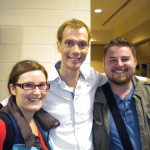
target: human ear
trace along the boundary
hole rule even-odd
[[[105,69],[105,60],[103,56],[103,69]]]
[[[61,45],[61,44],[58,40],[57,43],[57,50],[60,54],[61,52],[61,47],[60,49]]]
[[[12,95],[16,95],[16,91],[14,85],[13,84],[9,84],[9,88]]]
[[[135,68],[137,65],[137,59],[135,57]]]

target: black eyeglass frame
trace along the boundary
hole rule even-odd
[[[25,90],[33,90],[37,87],[36,86],[40,89],[39,90],[44,90],[42,91],[50,89],[50,84],[44,83],[47,87],[46,89],[41,89],[38,87],[41,85],[36,85],[32,83],[24,83],[22,84],[18,83],[16,84],[12,84],[15,85]],[[33,89],[24,89],[24,85],[26,84],[30,84],[35,86],[34,87]]]

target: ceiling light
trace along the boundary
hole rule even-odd
[[[95,9],[95,13],[101,13],[103,11],[100,9]]]

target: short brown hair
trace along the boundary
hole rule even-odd
[[[11,93],[9,87],[10,84],[16,84],[21,74],[25,73],[29,71],[39,70],[43,72],[46,78],[47,81],[48,74],[47,76],[47,72],[43,66],[36,61],[30,60],[22,60],[24,61],[20,61],[16,64],[15,65],[12,69],[11,73],[10,73],[7,86],[10,93]]]
[[[106,44],[104,47],[103,54],[104,52],[104,59],[106,56],[106,54],[110,47],[117,46],[125,46],[130,48],[132,53],[135,59],[136,57],[136,51],[134,46],[130,41],[125,38],[121,37],[116,37],[118,38],[114,38],[108,42]]]
[[[64,29],[68,26],[74,28],[80,28],[85,27],[88,33],[88,43],[90,41],[91,37],[91,32],[89,28],[85,23],[80,20],[76,19],[73,19],[69,20],[63,23],[59,28],[57,32],[57,39],[61,44],[61,42],[63,38],[63,33]]]

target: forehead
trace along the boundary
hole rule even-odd
[[[34,81],[32,82],[36,81],[34,82],[39,81],[41,82],[42,80],[45,81],[46,79],[45,74],[40,70],[36,70],[34,71],[29,71],[24,73],[20,75],[18,81],[25,82],[31,82]]]
[[[113,46],[109,48],[106,54],[106,57],[111,56],[115,57],[120,56],[133,56],[132,52],[130,48],[126,46]]]
[[[72,39],[77,39],[75,40],[82,39],[88,41],[88,33],[85,27],[77,28],[75,28],[67,26],[64,30],[63,33],[63,39],[61,40]]]

